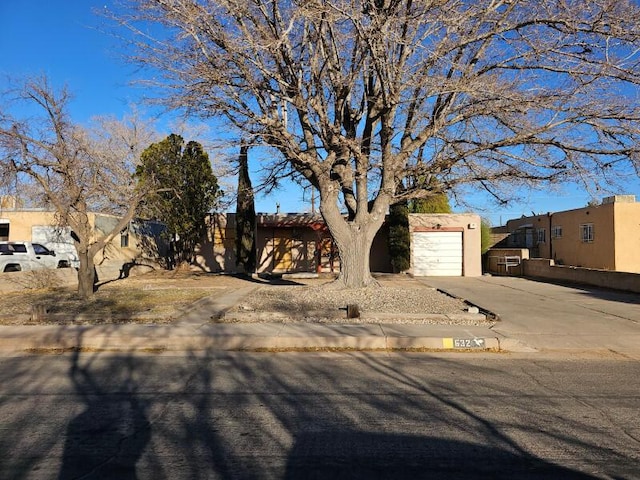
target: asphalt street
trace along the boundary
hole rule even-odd
[[[325,478],[458,479],[640,478],[640,398],[638,361],[622,358],[536,354],[298,353],[195,352],[180,355],[122,354],[91,352],[57,355],[8,356],[0,358],[0,479],[102,478],[119,479],[274,479]]]

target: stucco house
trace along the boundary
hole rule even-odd
[[[618,195],[604,198],[601,204],[577,209],[519,218],[508,221],[506,226],[509,234],[506,244],[508,248],[529,248],[531,258],[542,258],[553,259],[556,264],[633,273],[640,273],[640,203],[636,202],[635,195]]]
[[[56,212],[44,209],[28,209],[5,205],[0,207],[0,241],[29,241],[42,244],[60,253],[64,252],[77,261],[77,256],[70,229],[66,227],[62,228],[57,226]],[[155,258],[158,254],[163,255],[162,246],[158,241],[160,232],[164,227],[160,224],[152,222],[131,222],[128,228],[119,233],[94,260],[98,264],[106,260],[129,262],[134,259],[145,258]],[[116,216],[97,213],[89,213],[89,220],[94,230],[98,233],[111,231],[119,220]]]
[[[256,215],[257,273],[336,272],[340,271],[340,261],[337,250],[322,217],[317,214],[263,214]],[[410,214],[409,223],[411,242],[411,267],[408,273],[418,276],[481,276],[480,216],[472,214]],[[0,208],[0,240],[39,242],[55,250],[76,254],[69,228],[58,228],[55,212],[38,209],[17,208],[13,205],[2,204]],[[206,236],[199,246],[194,267],[206,272],[237,272],[235,253],[235,214],[211,214]],[[113,240],[95,260],[97,264],[108,260],[123,263],[141,259],[153,259],[166,253],[160,239],[161,223],[134,221]],[[371,271],[389,274],[392,270],[388,247],[388,228],[384,224],[374,240],[370,256]],[[117,217],[91,212],[89,219],[96,232],[109,232],[117,221]]]
[[[316,214],[257,214],[256,222],[257,273],[336,272],[340,269],[339,257],[322,217]],[[480,216],[472,214],[410,214],[409,221],[411,240],[411,274],[418,276],[481,276]],[[209,233],[200,246],[196,262],[203,271],[219,272],[235,270],[235,213],[211,215]],[[386,273],[392,272],[387,246],[388,228],[384,224],[374,240],[370,256],[371,271]]]

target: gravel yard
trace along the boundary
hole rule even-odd
[[[318,323],[364,323],[373,321],[403,323],[456,324],[487,325],[494,323],[483,316],[468,313],[468,305],[458,299],[453,298],[434,289],[423,286],[411,286],[411,282],[407,282],[407,286],[391,286],[383,283],[379,286],[350,290],[333,288],[329,285],[279,286],[263,286],[240,302],[233,310],[225,315],[221,321],[236,322],[300,321]],[[347,318],[346,305],[357,305],[361,314],[360,318]]]

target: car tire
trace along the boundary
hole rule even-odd
[[[19,264],[12,264],[14,265],[9,265],[5,266],[4,272],[18,272],[23,270]]]
[[[70,264],[69,261],[65,260],[62,260],[58,262],[58,264],[57,268],[70,268]]]

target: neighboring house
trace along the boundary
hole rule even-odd
[[[0,241],[29,241],[43,244],[50,249],[68,255],[77,262],[77,256],[74,243],[71,237],[71,230],[67,227],[57,227],[56,212],[39,209],[21,209],[4,206],[0,211]],[[113,240],[94,260],[98,263],[108,260],[121,260],[129,262],[137,258],[155,258],[162,247],[158,241],[162,226],[153,222],[132,222],[129,227],[122,231]],[[95,213],[89,213],[89,220],[97,233],[109,232],[118,221],[117,217],[110,215]]]
[[[256,222],[257,273],[326,272],[337,272],[341,268],[336,248],[321,216],[310,214],[257,214]],[[409,218],[412,246],[411,273],[417,276],[435,276],[440,275],[473,276],[481,275],[480,228],[480,217],[472,214],[411,214]],[[203,271],[220,272],[235,272],[235,214],[217,214],[210,218],[209,234],[200,246],[196,263]],[[374,239],[370,257],[371,271],[384,273],[392,271],[387,244],[388,228],[384,225]]]
[[[530,257],[553,259],[557,264],[625,272],[640,273],[640,205],[633,195],[619,195],[605,198],[601,204],[577,209],[515,219],[507,222],[508,237],[507,248],[530,248]]]
[[[551,226],[551,218],[553,214],[549,213],[539,215],[524,217],[517,219],[507,221],[506,228],[509,234],[506,240],[506,245],[500,245],[508,248],[525,248],[529,249],[531,258],[551,258],[548,239]]]

